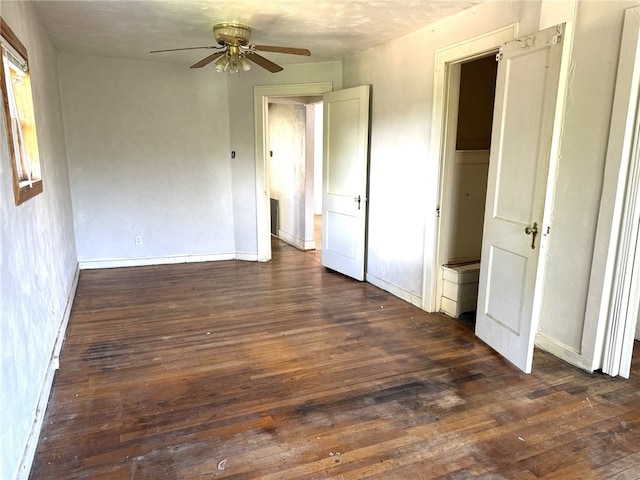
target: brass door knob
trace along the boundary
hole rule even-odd
[[[538,233],[538,226],[537,222],[534,222],[532,226],[527,226],[525,229],[525,233],[528,235],[532,235],[532,239],[531,248],[535,250],[535,240]]]

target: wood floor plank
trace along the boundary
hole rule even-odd
[[[233,261],[82,271],[61,357],[30,479],[64,479],[157,480],[225,478],[232,479],[460,479],[465,478],[534,479],[640,478],[640,404],[640,356],[637,348],[629,381],[583,372],[543,352],[536,350],[532,375],[522,374],[473,335],[473,325],[446,316],[429,314],[369,284],[356,282],[321,267],[319,252],[300,252],[274,239],[272,262],[260,263]]]

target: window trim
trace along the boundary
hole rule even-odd
[[[2,93],[9,154],[11,161],[13,190],[16,207],[43,192],[43,185],[41,177],[35,180],[26,185],[20,186],[19,171],[17,166],[21,159],[16,158],[16,153],[14,149],[14,135],[12,125],[12,119],[8,100],[9,98],[6,86],[4,66],[3,59],[0,64],[0,88]],[[28,66],[28,57],[26,48],[7,24],[1,16],[0,19],[0,35],[3,41],[7,43],[24,61]],[[13,55],[14,51],[9,53]],[[36,136],[36,145],[37,143],[37,134]]]

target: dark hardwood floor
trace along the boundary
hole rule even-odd
[[[636,352],[631,380],[587,374],[537,350],[532,375],[522,374],[474,337],[471,325],[442,315],[430,315],[369,284],[362,284],[322,269],[317,251],[300,252],[275,240],[273,261],[266,264],[234,261],[104,270],[82,272],[55,383],[31,475],[32,479],[283,479],[431,479],[436,478],[541,479],[640,479],[640,356]]]

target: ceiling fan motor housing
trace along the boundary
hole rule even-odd
[[[225,45],[229,44],[239,46],[247,46],[251,37],[251,31],[250,27],[242,24],[230,23],[222,23],[213,26],[214,37],[217,43],[221,45]],[[234,43],[230,42],[230,37],[236,41]]]

